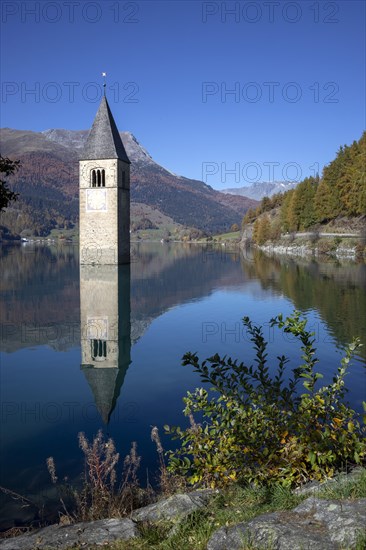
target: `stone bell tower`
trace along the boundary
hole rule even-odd
[[[81,368],[88,382],[94,397],[96,407],[106,425],[115,408],[126,373],[131,361],[130,354],[131,346],[130,289],[130,265],[119,266],[115,265],[80,265],[80,312],[81,328]]]
[[[103,96],[80,161],[79,185],[80,197],[80,215],[79,219],[80,229],[80,264],[126,264],[130,262],[130,163],[105,95]]]

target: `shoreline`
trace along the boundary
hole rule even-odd
[[[356,261],[357,259],[357,253],[354,247],[350,248],[346,247],[339,247],[334,251],[324,252],[315,247],[315,248],[305,244],[294,245],[272,244],[268,244],[266,245],[252,245],[256,248],[268,254],[290,255],[291,256],[306,258],[313,257],[321,259],[322,258],[346,259]]]
[[[268,241],[262,244],[253,243],[249,238],[243,238],[240,244],[241,250],[245,250],[249,246],[255,249],[260,250],[269,255],[277,255],[304,258],[329,259],[340,260],[359,261],[366,262],[365,246],[360,242],[360,237],[356,236],[353,237],[349,236],[344,237],[340,236],[320,237],[314,241],[307,239],[301,236],[282,236],[279,241]]]

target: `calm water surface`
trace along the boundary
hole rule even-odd
[[[181,366],[182,355],[187,351],[197,351],[202,359],[218,352],[250,362],[253,356],[251,345],[242,327],[241,317],[248,316],[261,325],[268,340],[270,357],[285,353],[295,362],[300,357],[297,344],[269,328],[268,320],[279,313],[288,314],[296,308],[305,314],[316,335],[319,363],[325,382],[330,381],[339,363],[343,346],[357,335],[366,343],[366,266],[361,264],[344,264],[272,259],[259,254],[253,257],[192,245],[146,243],[134,246],[132,267],[118,270],[112,267],[79,267],[77,247],[60,248],[23,246],[4,249],[1,254],[1,458],[1,485],[35,499],[51,499],[53,494],[45,464],[47,456],[54,456],[59,477],[75,481],[82,470],[82,455],[78,448],[77,435],[82,430],[90,439],[101,428],[116,441],[118,451],[125,456],[132,441],[137,441],[139,453],[142,457],[142,478],[148,467],[151,479],[157,464],[155,451],[150,438],[151,427],[184,423],[182,398],[186,392],[200,385],[199,377],[188,367]],[[365,393],[365,346],[352,365],[347,379],[350,403],[360,412]],[[0,527],[4,528],[28,518],[19,505],[2,494],[0,502]],[[166,449],[171,445],[168,439],[162,438]]]

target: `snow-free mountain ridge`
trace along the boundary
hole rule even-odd
[[[78,220],[78,161],[82,156],[82,150],[88,135],[88,130],[49,129],[42,132],[35,132],[3,128],[0,133],[1,155],[21,160],[21,169],[9,181],[15,191],[19,193],[19,200],[2,214],[0,224],[19,234],[25,229],[35,230],[41,235],[46,235],[54,227],[72,227]],[[144,204],[170,218],[180,226],[195,228],[210,233],[219,233],[229,230],[232,224],[241,222],[243,216],[248,209],[256,206],[256,202],[245,197],[226,194],[218,191],[201,181],[175,175],[155,162],[146,150],[130,132],[120,132],[123,144],[131,163],[131,203]]]

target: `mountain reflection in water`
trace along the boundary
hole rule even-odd
[[[2,415],[0,484],[30,497],[48,501],[53,498],[45,463],[47,456],[54,456],[60,480],[66,475],[74,481],[83,469],[82,456],[77,443],[77,433],[83,430],[90,439],[101,428],[114,439],[121,456],[128,452],[131,441],[137,441],[139,453],[142,457],[142,473],[149,467],[151,479],[157,463],[150,437],[151,425],[184,424],[182,397],[201,383],[196,373],[181,365],[182,354],[196,350],[202,359],[218,352],[249,362],[253,359],[251,343],[242,330],[241,319],[245,314],[261,325],[268,340],[270,361],[284,352],[294,365],[300,356],[297,344],[270,332],[268,320],[281,312],[288,314],[296,308],[305,313],[315,334],[319,367],[328,382],[339,365],[340,349],[355,336],[362,337],[365,345],[366,321],[365,265],[269,258],[261,254],[230,252],[225,249],[186,244],[139,243],[133,245],[131,266],[118,269],[111,266],[79,266],[77,247],[65,245],[58,247],[29,246],[2,248],[1,255],[2,278],[0,282],[1,382]],[[365,346],[347,376],[349,402],[359,411],[365,394]],[[0,505],[1,527],[24,521],[24,511],[2,494]],[[164,444],[167,449],[172,443],[166,439]]]

